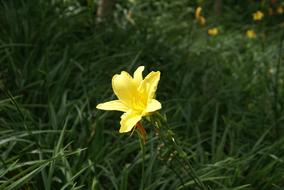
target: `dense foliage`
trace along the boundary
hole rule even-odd
[[[173,159],[174,155],[170,148],[160,142],[148,121],[144,123],[147,133],[145,165],[145,176],[141,178],[142,157],[137,134],[118,134],[120,113],[99,111],[95,108],[98,103],[114,99],[111,87],[111,77],[122,70],[132,72],[140,65],[144,65],[147,71],[161,71],[161,79],[157,93],[157,98],[163,105],[161,112],[167,119],[169,126],[194,169],[198,178],[212,189],[252,190],[276,190],[284,187],[284,116],[283,48],[283,14],[275,12],[281,5],[281,1],[273,2],[263,1],[223,2],[221,11],[215,9],[213,1],[201,1],[197,2],[182,0],[142,0],[117,1],[112,17],[101,23],[96,22],[96,9],[99,4],[95,1],[81,1],[12,0],[0,2],[0,157],[0,189],[118,189],[122,190],[131,189],[198,189],[193,180],[182,165]],[[194,16],[197,6],[202,6],[202,13],[207,23],[202,27]],[[252,20],[252,14],[259,10],[264,13],[263,20],[257,21]],[[208,35],[207,30],[213,27],[219,28],[215,36]],[[245,34],[248,29],[255,31],[256,36],[250,38]],[[269,7],[273,10],[273,14],[269,15]],[[167,152],[171,153],[169,158]]]

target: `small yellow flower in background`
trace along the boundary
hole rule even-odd
[[[251,29],[246,31],[246,36],[249,38],[256,38],[256,34],[254,30]]]
[[[208,29],[208,35],[212,36],[216,36],[219,32],[218,28],[215,27],[213,28]]]
[[[259,21],[263,19],[264,15],[261,11],[258,11],[252,14],[254,22],[255,21]]]
[[[119,99],[100,104],[97,105],[97,109],[108,110],[113,110],[125,112],[121,117],[120,125],[121,125],[119,132],[122,133],[131,131],[142,118],[143,116],[147,116],[152,112],[159,110],[162,107],[160,102],[155,99],[155,94],[160,78],[160,72],[158,71],[156,72],[152,71],[143,79],[142,73],[145,67],[140,65],[134,73],[133,77],[129,74],[127,72],[123,71],[119,74],[114,75],[112,79],[112,87],[115,94]]]
[[[278,6],[276,9],[276,12],[279,14],[283,14],[284,12],[284,10],[282,6]]]
[[[198,18],[198,23],[202,26],[204,26],[206,23],[206,19],[202,16],[200,16],[199,20]]]
[[[195,13],[195,18],[197,19],[201,16],[202,6],[201,8],[200,6],[196,8]]]
[[[206,19],[201,15],[202,7],[200,7],[200,6],[196,8],[195,13],[195,18],[201,26],[204,26],[206,22]]]

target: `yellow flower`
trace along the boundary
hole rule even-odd
[[[256,38],[256,34],[254,30],[251,29],[246,31],[246,36],[249,38]]]
[[[264,15],[261,11],[258,11],[252,14],[253,18],[254,21],[258,21],[263,20],[261,19],[265,16]]]
[[[195,18],[198,19],[199,19],[200,15],[201,17],[202,6],[201,8],[200,6],[196,8],[195,13]]]
[[[200,6],[196,8],[198,9],[195,10],[195,18],[201,26],[204,26],[206,22],[205,18],[201,15],[202,8]]]
[[[134,73],[133,77],[129,74],[127,72],[123,71],[119,74],[114,75],[112,79],[112,87],[115,94],[119,99],[100,104],[97,105],[97,109],[108,110],[115,110],[125,112],[121,117],[120,125],[121,125],[119,132],[122,133],[131,131],[136,124],[145,116],[152,112],[159,110],[162,107],[160,102],[155,99],[155,94],[160,78],[160,71],[155,72],[153,71],[150,73],[143,79],[142,73],[145,67],[140,65]]]
[[[279,14],[283,14],[284,11],[282,6],[279,6],[276,8],[276,12]]]
[[[202,16],[200,16],[198,20],[198,23],[202,26],[204,26],[206,22],[205,18]]]
[[[218,28],[215,27],[213,28],[208,29],[208,35],[212,36],[216,36],[219,32]]]

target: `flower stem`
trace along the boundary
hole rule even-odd
[[[144,172],[145,168],[145,139],[143,135],[143,134],[140,133],[139,130],[136,130],[138,134],[140,142],[140,146],[142,154],[142,164],[141,177],[140,190],[143,190],[144,189],[144,185],[145,171]]]
[[[151,122],[156,128],[158,134],[163,144],[167,144],[171,145],[178,154],[174,157],[179,165],[184,168],[184,170],[187,174],[194,182],[199,188],[199,189],[206,190],[211,189],[203,183],[199,178],[195,171],[190,162],[191,161],[186,158],[186,154],[178,144],[175,138],[173,133],[169,128],[166,119],[160,114],[158,113],[156,114],[157,118],[153,120],[151,120]],[[181,181],[183,186],[184,186],[183,181]]]

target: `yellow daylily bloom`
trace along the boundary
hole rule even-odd
[[[251,29],[246,31],[246,36],[249,38],[256,38],[256,34],[254,30]]]
[[[203,26],[205,25],[206,21],[206,19],[201,15],[202,7],[201,8],[200,6],[196,8],[195,13],[195,18],[200,25]]]
[[[258,21],[262,20],[263,16],[264,18],[264,13],[260,11],[258,11],[252,14],[252,16],[254,21]]]
[[[206,23],[206,19],[202,16],[200,16],[198,20],[198,23],[202,26],[204,26]]]
[[[200,15],[201,17],[202,6],[201,8],[200,6],[196,8],[195,13],[195,18],[198,19],[199,19]]]
[[[107,110],[113,110],[125,112],[121,117],[120,125],[121,125],[119,132],[123,133],[131,131],[135,126],[142,118],[150,113],[158,110],[162,107],[160,102],[155,99],[155,94],[160,78],[160,72],[158,71],[156,72],[152,71],[143,79],[142,73],[145,67],[140,65],[134,73],[133,77],[127,72],[123,71],[119,74],[114,75],[112,79],[112,87],[114,92],[118,99],[104,103],[98,104],[96,109]]]
[[[213,28],[208,29],[208,35],[212,36],[216,36],[219,32],[218,28],[215,27]]]
[[[279,6],[276,8],[276,12],[279,14],[283,14],[284,12],[283,7],[281,6]]]

